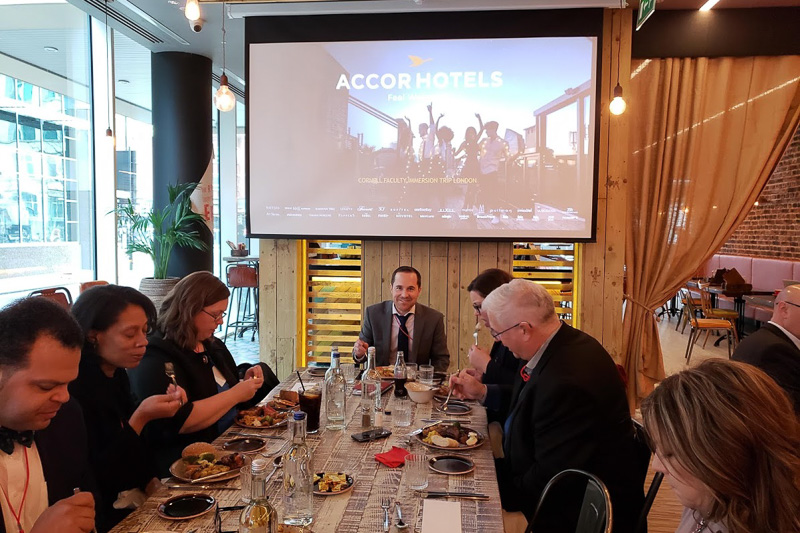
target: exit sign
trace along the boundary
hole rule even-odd
[[[637,19],[636,30],[638,31],[654,12],[656,0],[641,0],[639,6]]]

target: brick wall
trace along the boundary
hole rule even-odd
[[[800,129],[798,129],[790,145],[766,185],[759,199],[759,205],[754,207],[745,220],[718,253],[782,259],[800,260]]]

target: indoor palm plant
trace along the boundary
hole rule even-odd
[[[143,213],[137,212],[130,200],[118,207],[114,210],[121,224],[129,227],[128,236],[127,253],[139,252],[150,256],[154,265],[154,278],[143,278],[140,290],[152,298],[158,309],[160,301],[178,280],[167,278],[168,267],[173,250],[176,246],[204,250],[209,246],[202,240],[199,232],[192,228],[198,223],[204,223],[204,218],[191,209],[191,195],[199,184],[192,182],[168,186],[168,204],[162,209],[153,208],[148,212]]]

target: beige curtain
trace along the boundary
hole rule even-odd
[[[624,319],[624,366],[629,377],[628,398],[633,409],[653,388],[654,384],[665,376],[654,309],[670,298],[725,241],[745,218],[792,137],[800,118],[800,56],[775,57],[674,59],[648,60],[632,64],[630,112],[631,117],[627,232],[626,239],[627,297]]]

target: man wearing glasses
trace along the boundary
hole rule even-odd
[[[643,486],[646,467],[638,462],[630,417],[624,387],[613,360],[601,345],[592,337],[561,322],[555,312],[553,300],[544,288],[527,280],[516,279],[492,291],[484,301],[482,307],[488,318],[492,335],[525,362],[512,386],[484,385],[464,370],[451,379],[454,396],[480,400],[487,406],[507,413],[503,427],[503,456],[496,464],[503,508],[507,511],[520,511],[531,519],[544,486],[556,473],[571,468],[585,470],[599,477],[608,488],[612,499],[614,532],[633,531],[643,502]],[[553,530],[563,531],[563,521],[572,519],[562,513]]]
[[[787,393],[794,404],[795,412],[800,414],[800,285],[790,285],[778,294],[775,301],[772,319],[760,329],[742,340],[734,352],[732,359],[750,364],[760,368],[777,382]]]

